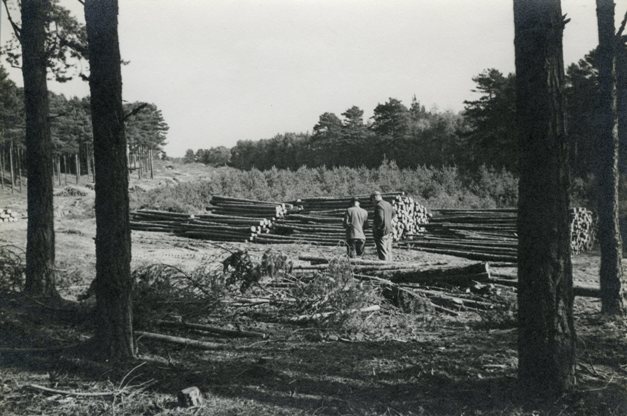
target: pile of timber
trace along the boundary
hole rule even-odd
[[[0,210],[0,222],[17,222],[19,217],[19,215],[14,211],[10,209],[4,208]]]
[[[478,209],[466,210],[442,209],[433,211],[433,216],[429,224],[422,225],[428,232],[409,236],[410,241],[400,243],[400,246],[433,253],[444,254],[480,261],[517,262],[517,247],[518,243],[517,228],[517,209]],[[596,236],[596,226],[592,212],[584,208],[571,208],[570,213],[571,245],[572,252],[577,253],[592,249]]]
[[[220,196],[213,196],[210,202],[212,205],[206,208],[212,213],[220,215],[265,218],[273,220],[277,218],[282,218],[291,212],[300,211],[291,204],[275,202],[270,202]]]
[[[570,216],[571,249],[573,253],[578,253],[588,251],[592,249],[596,241],[597,229],[597,223],[593,212],[583,207],[579,207],[575,208],[571,208],[569,212]]]
[[[131,230],[167,232],[186,237],[216,241],[232,241],[241,242],[252,241],[257,234],[269,233],[271,224],[271,220],[264,218],[222,215],[210,213],[198,215],[150,210],[140,210],[131,213]]]
[[[506,262],[516,263],[517,259],[517,246],[518,242],[516,230],[517,214],[515,209],[478,209],[466,210],[442,209],[433,211],[433,215],[429,224],[422,225],[427,229],[426,233],[409,236],[410,241],[399,243],[401,247],[416,249],[427,252],[450,255],[458,257],[481,261]]]
[[[301,243],[308,242],[323,245],[335,245],[342,244],[345,240],[345,231],[343,227],[343,220],[346,210],[351,204],[351,197],[339,198],[320,197],[296,200],[291,204],[297,207],[282,218],[278,218],[273,224],[272,231],[269,235],[257,236],[254,241],[261,243]],[[394,206],[397,214],[393,222],[394,228],[394,239],[398,241],[406,235],[423,232],[422,224],[428,223],[430,215],[425,207],[418,203],[412,198],[401,193],[384,193],[383,198]],[[374,206],[368,195],[357,196],[361,207],[369,211],[369,225],[372,226],[372,219],[374,215]],[[367,244],[372,244],[371,239],[367,239]]]

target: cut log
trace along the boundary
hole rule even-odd
[[[146,332],[140,331],[135,331],[135,333],[138,337],[138,339],[149,339],[169,343],[202,349],[215,349],[225,347],[221,344],[203,341],[193,339],[174,336],[157,333]]]
[[[238,337],[267,338],[267,334],[255,331],[235,330],[228,329],[202,324],[191,323],[171,321],[165,321],[161,320],[156,322],[160,325],[182,328],[194,329],[232,337]]]

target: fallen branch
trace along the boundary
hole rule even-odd
[[[187,338],[168,335],[158,333],[154,333],[139,331],[135,331],[135,334],[142,338],[150,339],[174,344],[188,346],[203,349],[211,349],[222,348],[225,346],[222,344],[203,341]]]
[[[339,311],[325,312],[296,316],[289,319],[289,321],[295,323],[299,323],[308,321],[324,319],[334,315],[342,315],[358,313],[380,311],[380,305],[373,305],[363,308],[359,309],[341,310]]]
[[[258,337],[263,338],[267,338],[268,335],[264,333],[252,331],[238,330],[234,330],[201,324],[181,322],[171,321],[164,321],[162,320],[157,322],[159,325],[200,330],[229,336],[238,337],[250,337],[254,338]]]
[[[39,347],[27,348],[0,348],[0,353],[31,353],[42,352],[42,353],[59,351],[66,350],[79,347],[82,344],[73,344],[69,345],[61,346],[38,348]]]
[[[82,397],[113,397],[121,393],[121,391],[94,392],[79,392],[62,390],[50,388],[34,384],[23,385],[24,388],[33,389],[31,390],[41,391],[49,393],[66,395]]]

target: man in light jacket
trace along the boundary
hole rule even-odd
[[[343,223],[346,233],[347,253],[350,258],[360,257],[363,255],[366,238],[364,232],[364,228],[367,228],[368,223],[367,222],[368,212],[361,207],[358,199],[354,197],[351,200],[351,206],[346,211]]]

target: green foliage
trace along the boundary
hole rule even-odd
[[[134,102],[124,105],[125,113],[130,114],[125,122],[126,136],[130,153],[136,153],[144,149],[161,150],[166,143],[167,132],[169,131],[169,127],[164,118],[161,110],[154,104]]]
[[[474,166],[487,165],[497,168],[503,168],[516,172],[518,163],[518,144],[516,134],[515,103],[515,74],[504,75],[496,69],[487,69],[472,79],[477,84],[473,92],[481,94],[478,99],[465,101],[464,117],[469,129],[463,135],[468,146],[468,163]]]
[[[49,9],[46,14],[46,21],[45,28],[46,34],[45,47],[48,72],[59,82],[66,82],[78,76],[85,80],[87,79],[87,37],[85,28],[67,9],[60,5],[60,0],[54,0],[45,3]],[[21,46],[19,37],[20,29],[16,22],[16,17],[19,13],[20,1],[3,0],[7,6],[10,19],[15,24],[11,39],[1,51],[6,57],[7,61],[12,67],[21,68]]]
[[[252,285],[259,283],[262,276],[262,272],[261,265],[253,262],[248,252],[246,251],[238,250],[230,255],[222,262],[223,266],[223,272],[226,278],[225,282],[227,287],[238,286],[241,293],[245,293]]]
[[[194,163],[195,161],[195,155],[193,150],[191,149],[187,149],[184,157],[183,160],[184,163]]]
[[[189,160],[195,161],[206,165],[217,166],[225,166],[229,164],[231,157],[231,150],[223,146],[219,146],[208,149],[198,149],[194,156],[193,150],[189,149],[186,153],[184,160],[186,163],[190,163]],[[191,155],[187,152],[192,152]]]
[[[380,287],[356,279],[353,275],[352,267],[347,258],[336,258],[331,260],[327,270],[317,274],[307,282],[296,285],[292,291],[292,295],[297,301],[297,308],[301,313],[310,315],[330,313],[329,315],[316,321],[322,326],[339,328],[347,331],[361,329],[364,317],[358,310],[366,307],[380,305],[383,300]]]
[[[262,200],[291,201],[301,198],[321,196],[341,196],[370,193],[374,188],[386,191],[405,191],[430,208],[485,207],[515,206],[517,196],[517,180],[511,173],[484,168],[477,176],[463,175],[456,167],[401,169],[393,162],[386,162],[376,169],[339,167],[335,168],[310,168],[302,167],[295,171],[274,168],[262,171],[256,169],[244,171],[226,167],[211,168],[211,179],[192,183],[183,183],[132,194],[131,206],[136,209],[141,207],[182,212],[203,212],[213,194]]]
[[[135,325],[142,327],[148,326],[157,319],[162,319],[168,317],[189,317],[208,313],[217,306],[225,291],[224,277],[221,269],[210,263],[206,263],[189,272],[185,271],[174,266],[163,264],[151,264],[138,267],[132,273],[135,284],[133,291],[134,305],[133,315]]]
[[[0,291],[20,291],[23,289],[25,281],[25,271],[26,267],[25,262],[25,253],[18,247],[11,245],[0,246]]]
[[[404,106],[400,100],[390,97],[386,103],[377,105],[374,110],[373,121],[371,128],[378,136],[389,136],[393,138],[400,138],[409,130],[409,111],[405,105]]]

